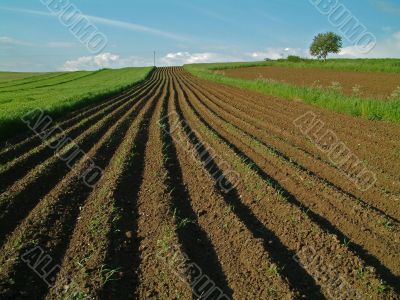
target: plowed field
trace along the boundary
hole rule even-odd
[[[228,76],[245,79],[257,79],[264,78],[271,79],[301,86],[311,87],[332,88],[335,83],[339,85],[341,90],[344,94],[365,97],[369,97],[379,99],[388,99],[392,94],[400,85],[400,74],[347,71],[327,70],[313,68],[315,69],[297,68],[269,66],[267,67],[258,67],[231,69],[222,71]]]
[[[52,145],[65,136],[71,138],[55,151],[34,134],[8,142],[8,147],[0,150],[0,299],[400,299],[400,125],[364,120],[334,113],[298,102],[287,101],[213,83],[195,78],[181,68],[158,68],[148,80],[115,98],[67,115],[56,123],[64,132],[49,133]],[[327,153],[297,127],[295,120],[311,110],[375,176],[378,180],[365,191],[359,188],[341,166],[332,163]],[[89,186],[82,178],[82,173],[93,163],[104,172],[95,186]],[[82,151],[67,163],[60,158],[72,155],[77,145]]]

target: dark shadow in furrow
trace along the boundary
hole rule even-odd
[[[337,236],[339,240],[343,241],[345,240],[350,241],[352,240],[343,233],[334,225],[322,216],[305,206],[289,191],[284,188],[280,183],[264,171],[250,158],[231,142],[222,136],[203,118],[186,97],[186,101],[190,107],[205,126],[213,132],[225,143],[240,157],[247,162],[250,168],[254,171],[262,178],[272,186],[275,190],[280,191],[283,196],[288,200],[288,202],[298,207],[303,210],[305,209],[309,209],[307,214],[310,220],[318,224],[318,225],[329,233]],[[374,267],[376,270],[378,275],[386,282],[393,287],[396,292],[400,294],[400,276],[395,275],[374,256],[372,255],[360,245],[351,242],[348,246],[349,249],[363,260],[369,265]]]
[[[292,165],[296,168],[323,182],[326,185],[333,189],[334,189],[348,197],[352,200],[358,202],[363,206],[370,206],[370,210],[372,210],[384,217],[394,222],[399,224],[400,221],[394,217],[389,215],[380,209],[371,205],[360,198],[338,186],[332,182],[316,173],[308,169],[299,163],[292,160],[286,155],[273,146],[262,141],[258,138],[246,130],[242,129],[238,126],[233,123],[220,115],[214,110],[210,108],[208,104],[203,101],[201,101],[203,105],[207,107],[207,109],[217,115],[220,119],[236,128],[238,130],[244,133],[261,144],[269,150],[278,156],[287,163]],[[223,110],[225,109],[217,102],[213,100],[202,92],[197,88],[196,89],[200,95],[201,94],[206,97],[215,105],[220,109]],[[193,83],[186,79],[182,79],[189,85],[191,85],[193,90]],[[263,129],[251,124],[246,121],[242,121],[252,126],[257,128],[256,129],[262,130]],[[221,99],[217,94],[210,92],[213,96],[219,100]],[[236,118],[240,118],[239,117],[235,115]],[[340,170],[335,167],[335,169]]]
[[[225,202],[234,206],[234,213],[248,229],[252,233],[254,237],[263,241],[263,245],[265,249],[269,254],[273,263],[277,264],[282,275],[287,278],[291,287],[307,298],[312,299],[324,299],[319,286],[316,283],[313,277],[304,270],[302,266],[293,259],[296,253],[286,248],[284,244],[280,241],[278,237],[261,222],[256,217],[248,206],[241,202],[239,193],[229,180],[224,175],[218,165],[204,145],[190,127],[186,127],[186,133],[189,139],[196,149],[202,160],[206,162],[205,169],[216,181],[215,188],[219,190]],[[181,121],[186,120],[178,103],[177,112]],[[189,102],[188,96],[182,86],[181,86],[187,104]],[[231,190],[226,194],[221,188],[221,185]],[[217,185],[217,181],[221,183]]]
[[[25,175],[32,169],[33,169],[38,165],[43,162],[47,159],[51,158],[54,154],[54,150],[47,146],[39,151],[33,154],[22,162],[15,165],[6,171],[1,174],[3,179],[0,185],[0,191],[3,191]],[[107,111],[96,117],[85,124],[84,128],[78,128],[68,133],[68,137],[72,139],[76,138],[85,130],[89,128],[94,125],[109,113],[111,111]],[[59,139],[51,144],[56,144],[60,141]],[[122,114],[126,111],[121,111],[120,114]],[[109,121],[107,124],[111,124]]]
[[[143,81],[126,91],[117,96],[100,103],[97,103],[86,108],[72,112],[61,118],[56,121],[55,126],[59,126],[63,129],[67,129],[71,127],[101,110],[113,109],[117,105],[121,104],[138,95],[148,88],[152,84],[154,76],[150,76],[148,80]],[[4,164],[12,160],[39,145],[43,142],[40,138],[31,134],[25,134],[21,137],[17,137],[10,140],[11,144],[14,145],[12,149],[6,150],[0,153],[0,164]],[[49,133],[53,127],[48,130]]]
[[[2,192],[12,184],[24,176],[28,172],[39,164],[46,160],[54,155],[54,151],[52,148],[45,146],[47,147],[43,148],[36,153],[34,153],[28,157],[22,162],[20,162],[1,174],[3,179],[0,183],[0,191]],[[116,110],[120,109],[120,107],[115,107],[111,105],[98,115],[94,117],[81,127],[74,129],[66,134],[67,137],[73,139],[77,138],[81,134],[99,121],[107,116],[107,114],[112,114]],[[129,105],[136,105],[135,99],[137,99],[144,95],[147,90],[141,93],[132,98],[129,98],[123,102],[121,106],[126,105],[128,109]],[[63,137],[61,136],[60,138],[50,144],[55,145],[60,142]],[[127,111],[124,109],[117,113],[122,114]],[[51,139],[51,136],[48,138]]]
[[[121,218],[113,224],[113,228],[109,237],[110,242],[106,257],[105,262],[110,269],[118,269],[123,276],[117,280],[109,281],[99,293],[100,299],[134,299],[136,289],[139,285],[138,272],[140,261],[140,252],[139,250],[140,242],[137,238],[133,239],[127,239],[126,232],[132,232],[133,236],[137,237],[138,227],[138,208],[137,203],[138,195],[143,179],[146,146],[149,138],[149,124],[157,104],[161,100],[157,97],[159,99],[154,99],[151,106],[138,126],[138,133],[134,140],[134,152],[127,164],[116,189],[115,196],[115,206],[121,213]]]
[[[170,94],[169,92],[163,104],[160,125],[161,136],[163,145],[163,155],[165,156],[164,163],[168,175],[165,183],[168,191],[170,191],[172,197],[171,210],[175,212],[178,239],[184,253],[188,255],[190,262],[196,263],[206,275],[210,277],[222,291],[224,293],[231,298],[233,292],[229,286],[216,252],[206,232],[199,226],[197,215],[194,211],[190,203],[190,196],[184,184],[182,172],[175,145],[171,136],[168,114],[168,101],[170,101]],[[179,226],[179,222],[185,219],[190,219],[190,223],[183,227]],[[174,102],[176,106],[178,96],[174,83]],[[194,292],[193,293],[193,299],[198,299]]]
[[[42,228],[50,229],[57,226],[60,233],[58,240],[47,240],[44,234],[39,236],[41,240],[37,245],[41,246],[47,254],[51,255],[53,265],[57,264],[60,265],[67,249],[71,234],[73,233],[80,210],[79,207],[82,206],[92,190],[81,180],[77,179],[72,192],[62,194],[57,205],[57,211],[53,214],[41,224]],[[42,299],[46,294],[48,287],[39,276],[35,273],[20,259],[14,269],[15,276],[12,278],[14,282],[11,286],[7,287],[8,283],[1,283],[0,289],[8,293],[0,295],[0,299]],[[111,136],[109,141],[101,146],[93,160],[96,166],[105,169],[120,144],[132,122],[138,114],[140,110],[134,110],[131,114]],[[58,222],[61,218],[63,222]],[[156,97],[159,97],[160,91]]]
[[[16,228],[19,222],[25,218],[28,214],[46,194],[50,192],[65,175],[70,169],[63,161],[59,160],[53,167],[41,176],[38,180],[31,183],[6,206],[0,207],[0,246],[4,243],[6,235]],[[115,120],[127,112],[123,110],[105,124],[99,132],[88,137],[88,139],[79,147],[85,152],[89,150],[95,142],[101,138],[115,121]],[[152,94],[149,92],[141,101],[134,113],[135,116],[143,107]],[[82,157],[83,156],[77,156],[74,163]]]

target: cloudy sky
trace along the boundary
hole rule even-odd
[[[0,0],[0,70],[25,71],[42,71],[92,69],[107,67],[142,66],[153,64],[153,50],[157,53],[157,65],[180,65],[186,63],[230,61],[249,61],[285,57],[290,54],[309,56],[308,49],[314,35],[319,32],[330,31],[342,33],[329,19],[329,15],[323,15],[311,4],[320,0],[167,0]],[[344,39],[344,48],[339,57],[400,57],[400,0],[338,0],[357,21],[376,37],[377,43],[373,51],[367,54],[360,53],[352,41]],[[101,52],[94,53],[71,32],[71,28],[61,23],[59,16],[70,4],[78,14],[106,38],[107,42]],[[57,7],[56,2],[64,4]]]

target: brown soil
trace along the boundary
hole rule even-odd
[[[0,153],[2,182],[0,200],[0,299],[58,299],[62,296],[88,299],[400,299],[399,161],[398,157],[400,126],[392,124],[368,121],[337,114],[296,102],[290,102],[197,79],[179,68],[160,68],[147,81],[118,97],[64,117],[60,125],[88,155],[75,159],[71,170],[33,136],[16,142]],[[293,120],[311,109],[379,177],[377,183],[365,193],[361,191],[308,139],[293,125]],[[53,275],[54,279],[49,287],[22,259],[24,252],[39,245],[59,268]],[[78,176],[89,164],[89,157],[105,171],[95,188],[88,188]]]
[[[223,73],[227,76],[245,79],[256,79],[263,78],[275,80],[300,86],[330,88],[333,82],[338,82],[342,88],[343,93],[347,95],[357,95],[365,97],[374,97],[380,99],[387,99],[400,85],[400,74],[377,73],[365,72],[342,71],[304,68],[294,68],[284,67],[269,66],[265,67],[253,67],[233,69],[218,71]]]

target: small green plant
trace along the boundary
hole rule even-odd
[[[383,218],[382,220],[378,222],[378,224],[383,226],[387,231],[393,231],[395,226],[393,222],[391,222],[393,221],[387,218]]]
[[[377,288],[378,293],[382,293],[386,291],[388,288],[388,287],[384,281],[380,280],[380,282]]]
[[[275,288],[269,287],[268,290],[267,289],[269,295],[273,296],[277,296],[278,294],[278,292]]]
[[[222,227],[225,233],[228,233],[231,226],[230,223],[226,222],[228,223],[224,223]]]
[[[349,247],[349,246],[351,242],[350,240],[345,237],[343,240],[343,244],[345,247]]]
[[[272,263],[267,270],[267,273],[268,277],[274,276],[278,274],[279,273],[279,269],[277,265]]]
[[[304,217],[307,218],[308,216],[309,211],[310,213],[310,208],[307,208],[303,206],[301,207],[301,211]]]
[[[276,194],[279,200],[283,202],[285,202],[287,200],[284,195],[284,191],[281,189],[277,189],[276,192]]]
[[[357,269],[357,276],[359,279],[363,279],[365,276],[365,269],[362,267],[361,267]]]
[[[157,240],[157,247],[160,248],[158,252],[159,254],[161,253],[165,253],[170,249],[171,245],[170,246],[174,233],[173,229],[169,226],[164,227],[164,231],[160,239]]]
[[[290,213],[289,220],[292,224],[296,224],[297,223],[301,220],[301,217],[296,216],[295,212],[293,211]]]
[[[194,222],[194,221],[188,218],[183,218],[185,219],[181,219],[178,223],[177,228],[180,229],[184,228],[185,227],[190,224],[193,224]]]
[[[87,293],[83,291],[74,291],[70,296],[69,294],[67,298],[66,296],[68,295],[64,295],[62,296],[66,298],[65,299],[79,300],[83,300],[88,298],[90,295]]]
[[[90,258],[90,256],[86,256],[84,257],[80,260],[75,259],[74,261],[77,267],[78,266],[80,268],[84,268],[87,262]]]
[[[102,284],[104,285],[108,283],[110,281],[114,281],[119,279],[114,276],[120,272],[120,268],[116,268],[112,269],[113,268],[107,268],[107,266],[105,265],[101,265],[101,267],[99,271],[99,274],[102,280]]]
[[[229,204],[225,206],[224,210],[224,214],[227,215],[228,215],[233,212],[235,208],[233,204]]]
[[[101,224],[102,226],[100,218],[95,218],[93,219],[92,219],[90,223],[89,230],[92,234],[96,234],[99,229],[100,228],[102,227]]]
[[[271,277],[279,274],[279,268],[275,263],[271,263],[267,260],[264,260],[257,269],[258,272],[262,275],[264,275],[268,277]]]

